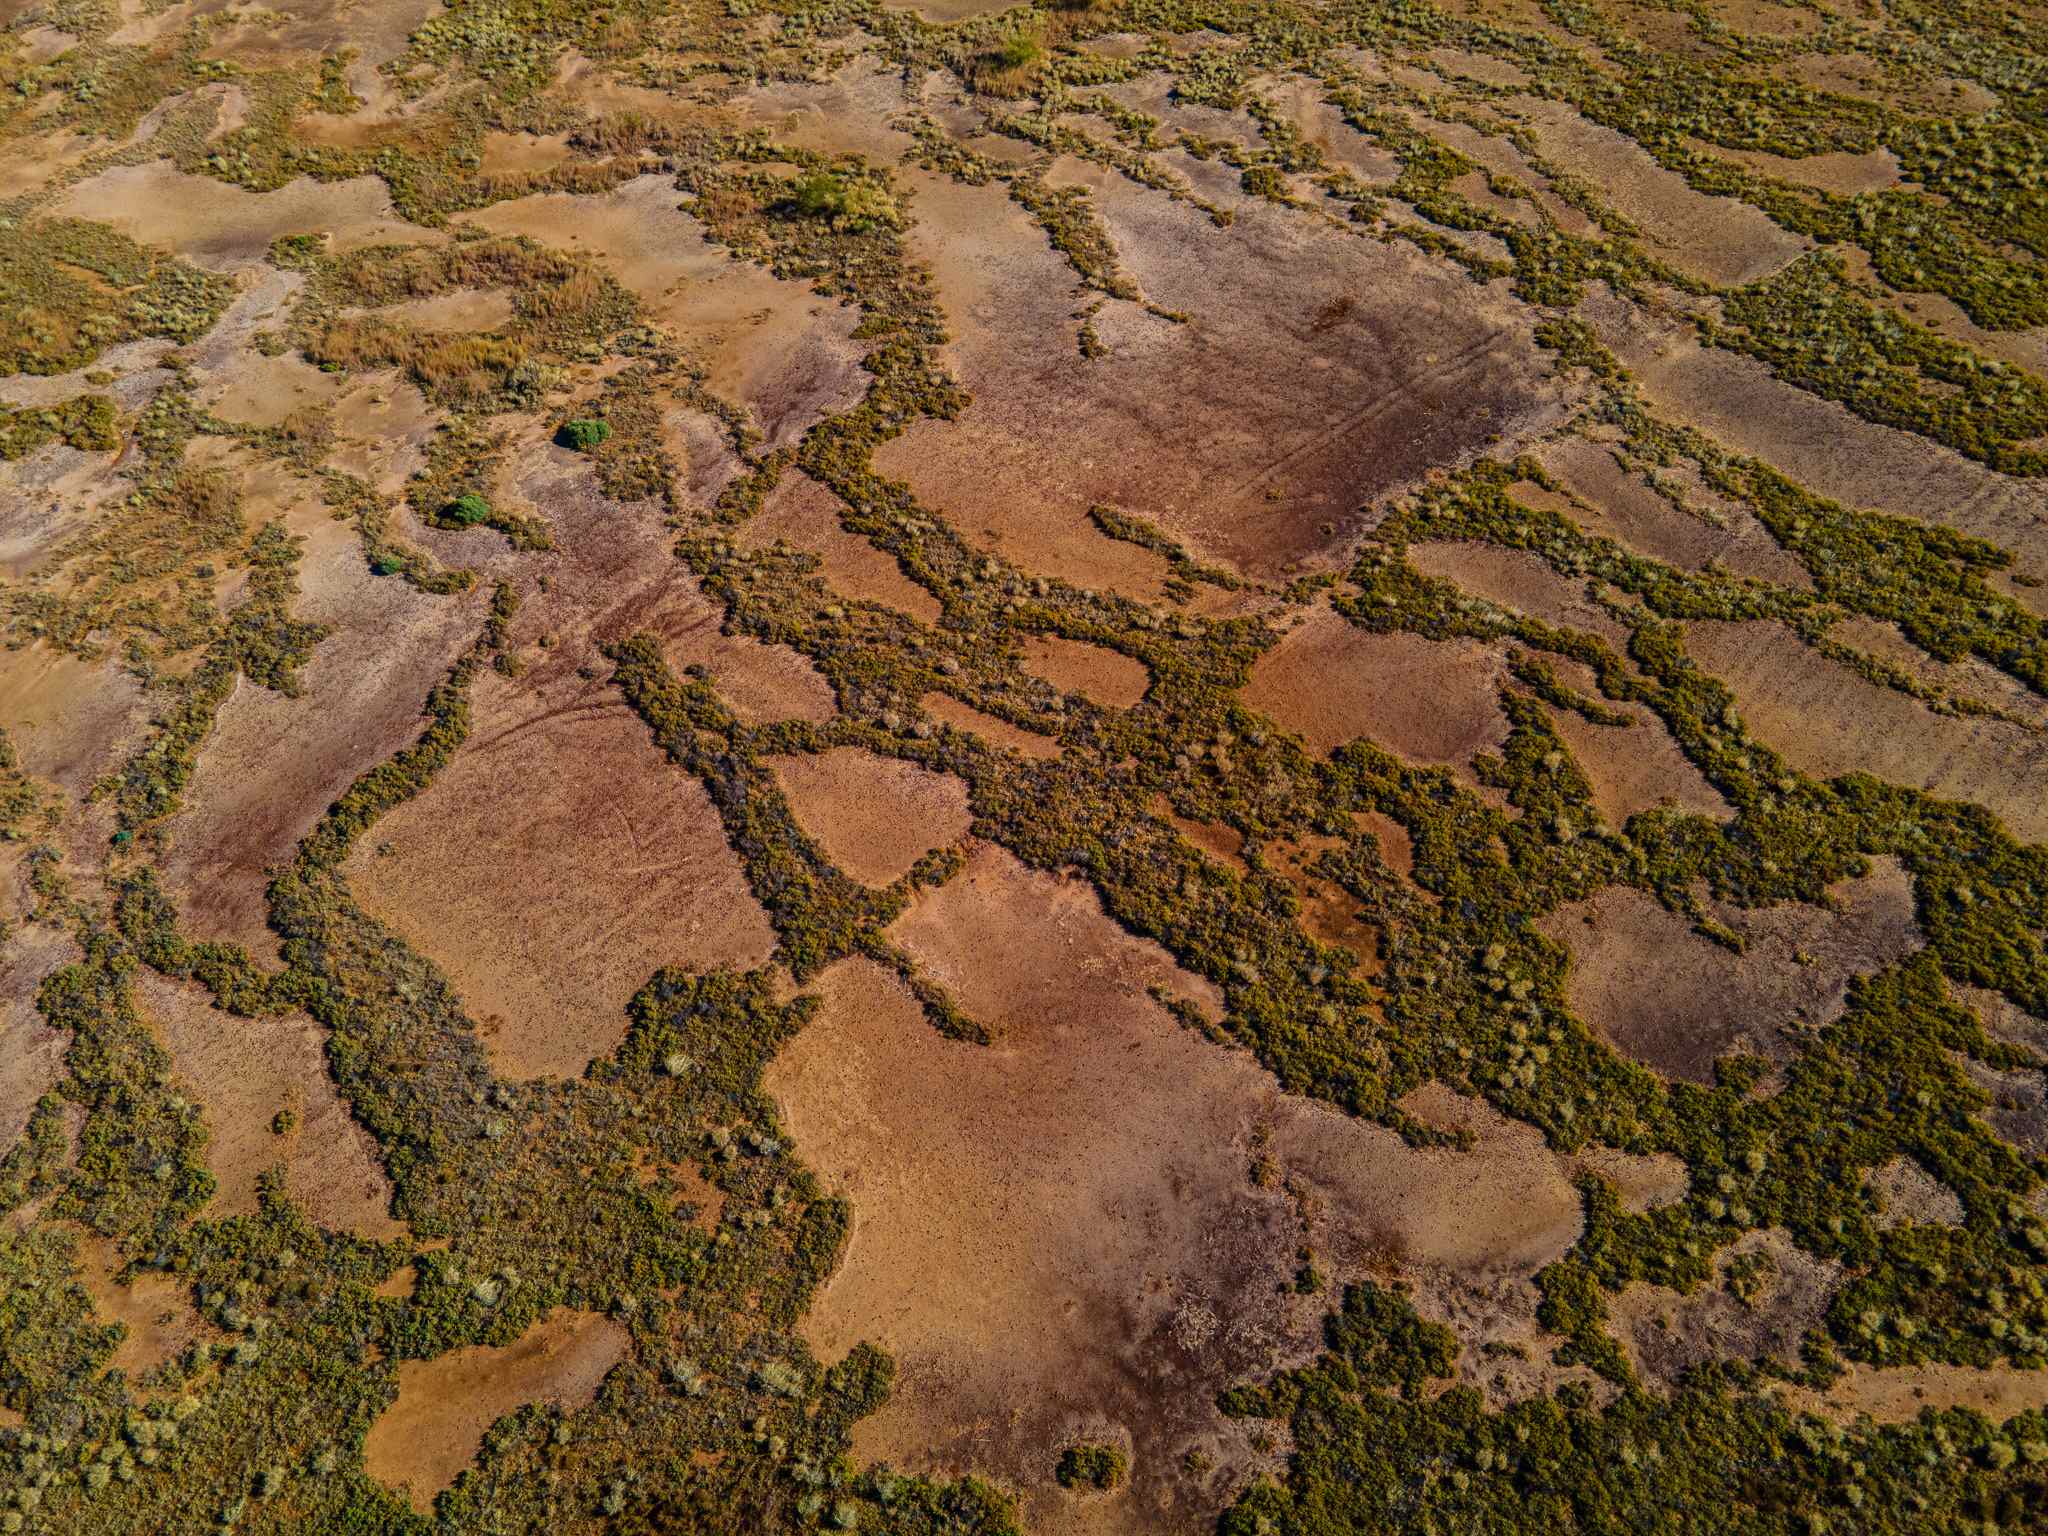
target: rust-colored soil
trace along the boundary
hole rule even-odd
[[[1101,501],[1153,520],[1199,551],[1263,575],[1327,562],[1359,527],[1359,511],[1409,486],[1429,465],[1450,466],[1486,445],[1544,429],[1560,418],[1566,398],[1529,341],[1530,316],[1498,289],[1476,287],[1443,262],[1399,245],[1362,241],[1295,213],[1259,205],[1220,232],[1192,208],[1111,177],[1092,194],[1124,265],[1150,301],[1189,316],[1176,325],[1114,303],[1095,321],[1110,354],[1090,361],[1078,355],[1066,286],[1043,269],[1043,244],[993,190],[921,195],[917,207],[925,240],[973,248],[945,259],[957,282],[940,286],[961,334],[951,351],[975,402],[957,424],[921,423],[876,455],[877,468],[902,478],[939,509],[1012,533],[1027,567],[1042,543]],[[1005,264],[1036,281],[1003,281]]]
[[[1564,1172],[1533,1133],[1444,1094],[1433,1111],[1479,1132],[1475,1151],[1412,1151],[1390,1134],[1280,1093],[1261,1068],[1177,1025],[1143,990],[1154,981],[1200,993],[1159,951],[1123,935],[1101,912],[1087,886],[1026,872],[1006,855],[984,849],[957,880],[920,900],[893,933],[995,1037],[988,1047],[941,1040],[894,978],[864,961],[847,962],[824,977],[825,1010],[771,1066],[768,1081],[806,1159],[852,1199],[856,1219],[848,1255],[803,1325],[814,1348],[829,1360],[864,1338],[897,1352],[902,1372],[890,1404],[855,1431],[861,1458],[997,1474],[1021,1489],[1033,1529],[1055,1532],[1178,1531],[1198,1522],[1257,1460],[1239,1429],[1216,1415],[1212,1394],[1234,1375],[1304,1358],[1318,1347],[1321,1305],[1287,1286],[1304,1237],[1344,1273],[1406,1274],[1425,1284],[1424,1309],[1445,1316],[1458,1285],[1492,1287],[1560,1254],[1578,1232],[1579,1209]],[[1130,1487],[1106,1501],[1078,1501],[1057,1491],[1050,1475],[1061,1444],[1074,1437],[1124,1440],[1134,1452]],[[1314,1193],[1308,1229],[1280,1189],[1283,1174]],[[1263,1186],[1246,1177],[1262,1155],[1274,1168]],[[1189,1450],[1211,1458],[1208,1472],[1188,1471]]]
[[[215,1332],[197,1315],[186,1283],[177,1276],[154,1270],[140,1270],[131,1284],[121,1285],[114,1278],[127,1262],[110,1240],[79,1230],[76,1235],[77,1280],[93,1300],[94,1310],[102,1321],[124,1325],[126,1334],[108,1364],[135,1379],[179,1355],[187,1346]]]
[[[595,1314],[557,1308],[510,1345],[466,1347],[431,1360],[402,1362],[397,1369],[398,1396],[371,1426],[362,1448],[368,1475],[403,1491],[418,1511],[427,1512],[435,1495],[453,1483],[474,1457],[491,1423],[526,1402],[545,1401],[571,1412],[589,1405],[605,1377],[630,1349],[630,1336],[616,1321]]]
[[[1142,662],[1106,647],[1051,636],[1037,635],[1026,638],[1020,645],[1024,670],[1049,682],[1064,692],[1077,693],[1096,704],[1125,709],[1139,702],[1151,686],[1150,673]]]
[[[165,866],[166,881],[194,935],[238,941],[257,952],[270,952],[264,893],[270,868],[283,860],[352,780],[417,737],[427,696],[475,633],[485,592],[452,599],[424,596],[397,577],[372,575],[354,532],[345,525],[322,520],[312,528],[300,576],[303,593],[298,616],[334,626],[301,672],[302,693],[296,698],[242,681],[218,713],[185,796],[185,808],[170,826],[174,849]]]
[[[1693,658],[1731,688],[1754,734],[1802,771],[1823,777],[1862,772],[1949,798],[1976,800],[1997,813],[2016,837],[2034,843],[2048,836],[2048,737],[2000,720],[1939,715],[1912,697],[1881,686],[1810,648],[1789,630],[1768,620],[1742,623],[1703,622],[1686,625],[1686,645]]]
[[[1304,737],[1316,751],[1326,753],[1360,737],[1419,764],[1464,767],[1475,753],[1495,751],[1506,739],[1507,725],[1498,703],[1498,687],[1507,674],[1499,649],[1468,640],[1440,642],[1409,634],[1376,634],[1358,628],[1332,609],[1318,605],[1255,664],[1239,699]]]
[[[1787,1385],[1777,1389],[1789,1407],[1849,1422],[1866,1417],[1881,1423],[1904,1423],[1918,1418],[1924,1409],[1970,1408],[1999,1424],[2021,1411],[2048,1409],[2048,1372],[2007,1367],[1984,1369],[1936,1364],[1889,1368],[1853,1364],[1825,1393]]]
[[[1014,751],[1027,758],[1047,759],[1059,756],[1061,748],[1057,742],[1039,733],[1022,728],[970,706],[948,694],[933,692],[919,698],[919,708],[948,727],[983,739],[991,745]]]
[[[833,591],[849,599],[877,602],[906,613],[927,624],[937,624],[942,611],[938,598],[905,574],[895,559],[862,537],[841,527],[838,501],[831,493],[802,474],[786,476],[756,515],[743,526],[742,543],[749,547],[770,547],[781,541],[819,557],[823,579]]]
[[[352,886],[364,906],[446,970],[482,1032],[497,1070],[508,1077],[579,1076],[591,1058],[609,1053],[625,1035],[625,1003],[661,965],[750,967],[764,962],[775,942],[701,785],[656,750],[644,725],[610,692],[593,684],[582,693],[544,702],[489,673],[475,687],[472,737],[427,793],[390,813],[346,866]]]
[[[1784,1062],[1796,1051],[1798,1034],[1824,1025],[1841,1011],[1850,977],[1879,970],[1921,946],[1909,879],[1896,864],[1881,860],[1869,875],[1833,888],[1834,911],[1796,904],[1745,911],[1710,904],[1711,914],[1743,936],[1747,947],[1741,956],[1693,931],[1691,924],[1638,891],[1618,887],[1553,912],[1539,926],[1573,953],[1566,990],[1575,1011],[1621,1051],[1670,1077],[1711,1084],[1717,1058],[1738,1051]],[[1659,978],[1654,988],[1641,984],[1645,974]]]
[[[767,759],[802,828],[844,872],[867,884],[881,886],[902,877],[923,854],[965,837],[971,822],[966,783],[958,778],[847,746],[824,752]]]
[[[5,967],[0,967],[0,1149],[11,1148],[23,1131],[38,1100],[56,1087],[63,1075],[69,1036],[48,1026],[34,1002],[43,978],[80,957],[76,944],[62,932],[37,925],[16,929],[7,939]]]
[[[387,1240],[405,1229],[389,1215],[390,1187],[370,1136],[351,1117],[327,1071],[324,1031],[302,1014],[241,1019],[217,1009],[203,989],[144,973],[138,979],[138,1001],[172,1058],[173,1070],[202,1108],[209,1138],[205,1159],[219,1186],[207,1210],[214,1217],[254,1214],[258,1207],[257,1178],[270,1167],[284,1166],[287,1193],[318,1225]],[[289,1112],[294,1122],[282,1135],[272,1127],[280,1112]]]

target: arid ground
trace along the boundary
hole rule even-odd
[[[0,1532],[50,1536],[1196,1536],[1787,1536],[2048,1531],[2048,8],[2034,0],[838,0],[0,0]]]

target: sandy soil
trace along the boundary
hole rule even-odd
[[[1455,1297],[1529,1274],[1577,1235],[1579,1210],[1563,1169],[1532,1132],[1443,1093],[1428,1111],[1478,1132],[1475,1151],[1412,1151],[1390,1134],[1286,1095],[1245,1055],[1221,1050],[1179,1026],[1142,989],[1155,980],[1198,994],[1161,952],[1117,930],[1085,885],[1026,872],[1005,854],[984,848],[959,879],[921,899],[892,932],[995,1036],[988,1047],[939,1040],[900,984],[867,962],[845,962],[824,977],[825,1010],[772,1065],[768,1080],[806,1159],[854,1202],[851,1249],[803,1326],[824,1359],[870,1338],[897,1352],[902,1373],[892,1402],[855,1432],[861,1458],[998,1474],[1021,1489],[1034,1529],[1056,1532],[1183,1530],[1208,1517],[1255,1459],[1240,1432],[1214,1414],[1212,1394],[1226,1382],[1315,1352],[1324,1302],[1286,1288],[1305,1234],[1341,1272],[1442,1278],[1423,1306],[1451,1316]],[[1052,1486],[1059,1445],[1079,1434],[1133,1446],[1132,1483],[1108,1500],[1075,1501]],[[1217,1463],[1205,1479],[1189,1475],[1181,1461],[1199,1447]],[[1283,1176],[1308,1195],[1308,1230],[1282,1190]],[[1248,1182],[1246,1168],[1262,1153],[1275,1167],[1264,1186]],[[1474,1320],[1500,1319],[1505,1308],[1466,1304]]]
[[[605,1377],[630,1349],[630,1336],[616,1322],[595,1314],[556,1309],[510,1346],[463,1348],[431,1360],[400,1363],[397,1398],[371,1426],[364,1443],[365,1468],[371,1477],[402,1490],[418,1511],[427,1512],[435,1495],[454,1482],[475,1456],[491,1423],[525,1403],[543,1400],[571,1412],[589,1405]]]
[[[1284,728],[1301,733],[1316,751],[1327,753],[1360,736],[1417,764],[1466,766],[1475,753],[1497,750],[1508,731],[1496,691],[1507,674],[1499,649],[1468,640],[1439,642],[1408,634],[1373,634],[1359,628],[1321,604],[1256,663],[1239,699],[1248,707],[1266,713]]]
[[[1917,1418],[1924,1409],[1971,1408],[2000,1424],[2019,1412],[2048,1408],[2048,1372],[2005,1367],[1982,1370],[1938,1364],[1885,1369],[1851,1364],[1843,1377],[1822,1394],[1806,1388],[1780,1386],[1779,1395],[1792,1408],[1850,1422],[1866,1417],[1880,1423],[1907,1423]]]
[[[16,651],[0,650],[0,727],[5,729],[25,773],[81,797],[101,775],[114,771],[143,740],[153,705],[151,699],[118,661],[89,662],[38,644]]]
[[[846,874],[869,885],[884,886],[903,876],[923,854],[965,837],[972,819],[964,780],[849,746],[820,753],[767,759],[802,828]]]
[[[437,243],[447,236],[402,220],[393,212],[386,184],[373,176],[325,185],[304,177],[268,193],[253,193],[210,177],[184,174],[162,160],[112,168],[68,188],[52,207],[53,214],[103,221],[145,243],[168,247],[197,265],[226,272],[261,264],[273,239],[288,234],[324,231],[331,236],[333,249],[344,250],[386,242]]]
[[[1595,295],[1580,311],[1628,367],[1648,404],[1670,418],[1691,423],[1730,449],[1758,458],[1823,495],[1848,504],[1942,524],[2014,550],[2023,570],[2048,575],[2048,493],[2038,483],[2008,478],[1923,437],[1863,421],[1845,407],[1778,380],[1759,362],[1719,348],[1704,348],[1684,332],[1655,323],[1619,301]]]
[[[1977,801],[1998,814],[2016,837],[2033,843],[2048,837],[2048,743],[2038,734],[1998,720],[1937,715],[1912,697],[1879,686],[1805,645],[1789,629],[1768,620],[1742,623],[1702,622],[1685,626],[1690,656],[1732,689],[1752,732],[1802,771],[1822,777],[1861,772],[1939,796]]]
[[[352,1118],[327,1072],[324,1031],[302,1014],[246,1019],[220,1012],[203,989],[144,972],[137,977],[138,1003],[172,1058],[174,1071],[201,1106],[210,1138],[205,1158],[219,1185],[206,1213],[214,1218],[256,1213],[258,1175],[282,1163],[290,1197],[319,1225],[382,1241],[406,1230],[389,1215],[391,1189],[370,1136]],[[279,1112],[288,1110],[297,1123],[283,1135],[272,1129]]]
[[[1408,546],[1407,560],[1423,575],[1451,582],[1471,595],[1552,626],[1592,633],[1618,649],[1626,642],[1627,630],[1588,596],[1586,580],[1564,576],[1534,552],[1469,541],[1427,541]]]
[[[128,1330],[108,1364],[134,1379],[178,1355],[190,1344],[217,1334],[215,1330],[198,1316],[184,1281],[160,1271],[143,1270],[130,1285],[119,1285],[114,1278],[126,1262],[110,1240],[76,1229],[78,1281],[90,1296],[100,1320],[122,1324]]]
[[[1880,1213],[1875,1223],[1886,1231],[1902,1225],[1956,1225],[1962,1222],[1964,1213],[1960,1199],[1911,1158],[1900,1156],[1871,1171],[1865,1181],[1865,1190],[1877,1203]]]
[[[1670,1077],[1711,1084],[1715,1059],[1738,1050],[1783,1062],[1795,1052],[1798,1033],[1825,1026],[1842,1010],[1850,977],[1876,971],[1921,947],[1909,879],[1895,863],[1880,860],[1869,875],[1831,889],[1837,910],[1794,904],[1744,911],[1713,905],[1711,914],[1742,935],[1748,948],[1741,956],[1695,933],[1689,923],[1634,889],[1611,888],[1592,900],[1563,906],[1540,922],[1541,930],[1573,953],[1566,984],[1572,1008],[1617,1049]],[[1641,985],[1645,974],[1659,978],[1654,989]]]

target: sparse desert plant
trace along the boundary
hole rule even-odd
[[[884,189],[870,180],[823,169],[798,178],[786,206],[799,216],[827,221],[835,231],[858,234],[880,225],[894,225],[897,220],[896,208]]]
[[[1128,1470],[1128,1458],[1121,1448],[1103,1444],[1084,1442],[1069,1447],[1063,1452],[1055,1471],[1056,1479],[1062,1486],[1072,1490],[1110,1491],[1122,1483]]]

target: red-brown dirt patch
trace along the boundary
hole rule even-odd
[[[1239,696],[1245,706],[1266,713],[1284,728],[1300,733],[1317,752],[1327,753],[1361,736],[1414,763],[1465,767],[1475,753],[1495,751],[1506,740],[1507,726],[1497,692],[1507,673],[1499,650],[1472,640],[1436,641],[1405,633],[1379,634],[1358,628],[1332,609],[1319,605],[1258,660]]]
[[[1445,1278],[1432,1294],[1524,1276],[1574,1240],[1580,1216],[1568,1182],[1535,1133],[1443,1095],[1480,1137],[1476,1151],[1412,1151],[1389,1133],[1286,1095],[1244,1054],[1221,1050],[1175,1023],[1142,989],[1174,969],[1162,954],[1117,931],[1084,885],[1027,873],[1002,854],[983,853],[959,880],[919,900],[895,934],[995,1035],[988,1047],[938,1039],[902,986],[872,963],[851,960],[824,976],[825,1009],[772,1064],[767,1078],[804,1156],[855,1208],[849,1253],[803,1324],[812,1347],[829,1360],[865,1338],[896,1352],[901,1373],[890,1403],[856,1429],[856,1455],[913,1467],[997,1474],[1021,1489],[1031,1529],[1058,1533],[1181,1531],[1208,1519],[1260,1457],[1212,1404],[1219,1386],[1314,1354],[1327,1299],[1295,1295],[1289,1283],[1303,1241],[1342,1271]],[[1131,1483],[1106,1499],[1076,1500],[1057,1491],[1050,1476],[1061,1445],[1074,1437],[1120,1440],[1134,1450]],[[1282,1186],[1311,1192],[1308,1226]],[[1263,1159],[1271,1176],[1254,1185],[1246,1169]],[[1194,1449],[1210,1458],[1206,1473],[1187,1468]]]
[[[1686,626],[1686,646],[1693,659],[1732,689],[1752,732],[1801,771],[1823,778],[1858,772],[1945,798],[1976,801],[1999,815],[2017,838],[2032,843],[2048,837],[2048,738],[2006,721],[1935,714],[1914,697],[1880,686],[1807,645],[1787,628],[1770,621],[1692,623]]]
[[[1140,661],[1109,648],[1049,635],[1032,635],[1020,642],[1023,670],[1046,681],[1063,692],[1079,694],[1098,705],[1127,709],[1141,701],[1152,683],[1149,669]]]
[[[597,1314],[557,1309],[533,1325],[519,1340],[507,1346],[472,1346],[427,1361],[406,1361],[397,1366],[398,1397],[371,1426],[364,1443],[365,1468],[371,1477],[402,1490],[418,1511],[427,1512],[435,1495],[453,1483],[475,1456],[491,1423],[526,1402],[545,1401],[572,1412],[590,1404],[606,1375],[626,1356],[632,1342],[622,1326]]]
[[[1612,887],[1591,900],[1563,906],[1540,922],[1541,930],[1573,953],[1565,987],[1574,1011],[1620,1051],[1668,1076],[1708,1084],[1717,1058],[1738,1050],[1782,1062],[1795,1053],[1798,1034],[1824,1026],[1841,1012],[1851,976],[1872,973],[1920,948],[1910,879],[1895,862],[1880,860],[1870,874],[1831,888],[1834,909],[1795,903],[1746,911],[1710,902],[1710,914],[1742,936],[1747,948],[1739,955],[1695,932],[1691,924],[1634,888]],[[1656,987],[1643,986],[1645,975],[1657,977]]]
[[[972,820],[966,784],[958,778],[851,746],[817,753],[767,759],[801,827],[845,873],[869,885],[884,886],[903,876],[923,854],[965,837]]]
[[[474,688],[472,737],[426,793],[390,812],[352,856],[346,872],[361,903],[446,971],[479,1024],[497,1070],[508,1077],[579,1076],[591,1058],[610,1052],[624,1036],[626,1002],[661,965],[752,967],[765,961],[775,942],[702,785],[656,750],[645,726],[601,684],[548,704],[489,673]]]
[[[1363,241],[1290,211],[1254,206],[1221,232],[1193,207],[1109,176],[1090,193],[1129,273],[1151,301],[1189,317],[1177,325],[1114,302],[1094,322],[1109,355],[1087,360],[1077,354],[1070,280],[996,188],[942,192],[920,182],[918,253],[940,246],[941,296],[961,332],[950,353],[975,402],[956,423],[918,425],[877,454],[877,469],[906,480],[930,506],[1003,530],[1021,564],[1051,571],[1042,548],[1101,501],[1156,522],[1195,550],[1263,575],[1327,563],[1350,542],[1371,508],[1421,477],[1556,423],[1566,398],[1530,339],[1530,314],[1499,290],[1475,286],[1447,263],[1398,244]]]
[[[395,1237],[405,1229],[389,1215],[390,1187],[371,1138],[352,1118],[327,1071],[324,1032],[303,1014],[240,1019],[213,1006],[210,995],[194,985],[180,985],[146,971],[137,980],[138,1002],[172,1058],[173,1070],[202,1108],[209,1136],[205,1160],[219,1185],[206,1213],[213,1218],[254,1214],[258,1208],[258,1178],[266,1169],[283,1164],[289,1196],[319,1225],[374,1239]],[[289,1112],[295,1123],[282,1135],[272,1127],[280,1112]]]
[[[839,522],[840,502],[830,491],[807,477],[795,473],[785,477],[741,532],[742,545],[759,549],[783,541],[820,558],[822,578],[833,591],[847,598],[884,604],[928,624],[936,624],[943,613],[938,598],[905,574],[895,559],[864,538],[845,529]]]

